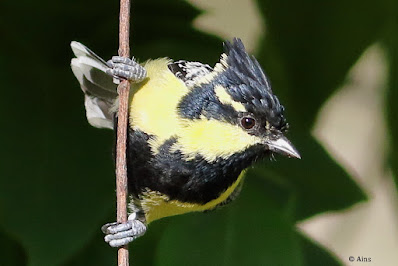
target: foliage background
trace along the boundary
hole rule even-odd
[[[380,43],[387,55],[390,75],[387,83],[385,112],[390,138],[390,151],[385,162],[385,169],[391,169],[397,177],[397,108],[394,102],[398,95],[397,66],[398,62],[397,1],[344,0],[328,1],[258,0],[256,4],[267,30],[267,35],[258,41],[256,55],[270,77],[275,91],[285,106],[291,127],[290,138],[303,156],[303,160],[289,160],[279,157],[277,162],[264,162],[250,171],[242,195],[233,205],[220,211],[205,214],[194,214],[164,219],[151,225],[147,235],[131,245],[133,265],[338,265],[342,263],[337,257],[295,229],[296,223],[320,213],[344,209],[366,199],[365,194],[342,167],[332,159],[311,133],[318,112],[327,99],[342,85],[349,70],[367,47],[376,42]],[[118,1],[70,0],[52,1],[6,0],[0,2],[0,77],[2,88],[0,111],[2,118],[0,165],[0,265],[115,265],[116,251],[106,246],[99,229],[102,224],[114,220],[114,181],[111,151],[113,145],[112,132],[91,128],[86,121],[81,91],[69,68],[72,55],[69,46],[71,39],[80,41],[107,59],[117,52]],[[133,8],[132,53],[141,60],[165,56],[175,59],[189,59],[214,64],[222,51],[220,38],[193,28],[191,23],[201,12],[186,2],[177,0],[135,0]],[[245,13],[236,19],[245,19]]]

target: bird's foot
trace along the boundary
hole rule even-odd
[[[112,59],[107,61],[109,69],[107,69],[106,73],[114,77],[114,83],[119,84],[121,80],[128,80],[135,83],[140,82],[145,79],[146,75],[146,71],[144,67],[137,63],[133,57],[132,59],[118,56],[113,56]]]
[[[123,246],[131,242],[137,238],[143,235],[146,231],[146,225],[142,222],[136,218],[136,213],[134,213],[129,216],[127,223],[119,223],[115,222],[106,224],[100,228],[105,235],[105,241],[112,247],[118,247]]]

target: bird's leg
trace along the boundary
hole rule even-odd
[[[105,241],[112,247],[118,247],[123,246],[131,242],[145,233],[147,228],[145,223],[138,219],[137,212],[133,212],[128,218],[127,223],[119,223],[117,222],[105,224],[101,229],[105,235]],[[113,56],[112,59],[107,62],[109,69],[105,70],[107,74],[113,76],[114,83],[119,84],[123,80],[128,80],[135,83],[140,82],[146,78],[146,69],[140,65],[133,59],[117,56]]]
[[[114,56],[109,60],[107,62],[109,69],[107,69],[106,73],[114,77],[114,83],[118,84],[120,81],[125,79],[135,83],[140,82],[145,79],[146,75],[146,71],[144,67],[137,63],[133,57],[132,59],[118,56]]]
[[[145,224],[141,221],[137,219],[137,213],[132,213],[134,214],[129,215],[127,223],[117,223],[117,222],[105,224],[101,229],[105,235],[105,241],[112,247],[118,247],[123,246],[131,242],[145,233],[147,228]]]

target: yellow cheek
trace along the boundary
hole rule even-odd
[[[248,134],[238,126],[216,120],[212,120],[200,119],[201,120],[189,121],[188,124],[180,131],[180,137],[178,141],[179,147],[188,160],[194,158],[196,154],[203,156],[208,161],[214,161],[217,157],[221,157],[225,159],[236,153],[244,150],[250,146],[261,142],[260,138]]]

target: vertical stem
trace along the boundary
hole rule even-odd
[[[120,0],[120,7],[119,28],[119,56],[129,57],[130,55],[129,39],[130,23],[130,0]]]
[[[130,85],[128,81],[124,81],[118,86],[119,98],[118,125],[117,132],[116,165],[116,183],[117,205],[117,222],[121,223],[125,223],[127,220],[127,174],[126,153],[126,149],[128,114],[128,105],[129,89]],[[128,266],[129,257],[128,248],[127,246],[123,246],[118,249],[118,266]]]
[[[128,106],[130,86],[130,81],[124,80],[118,85],[119,103],[117,133],[116,156],[116,183],[117,205],[117,222],[124,223],[127,221],[127,179],[126,146],[127,137],[128,115]],[[119,56],[129,57],[130,53],[129,42],[130,14],[130,0],[120,0],[119,36]],[[127,245],[118,249],[118,266],[129,266],[129,254]]]

